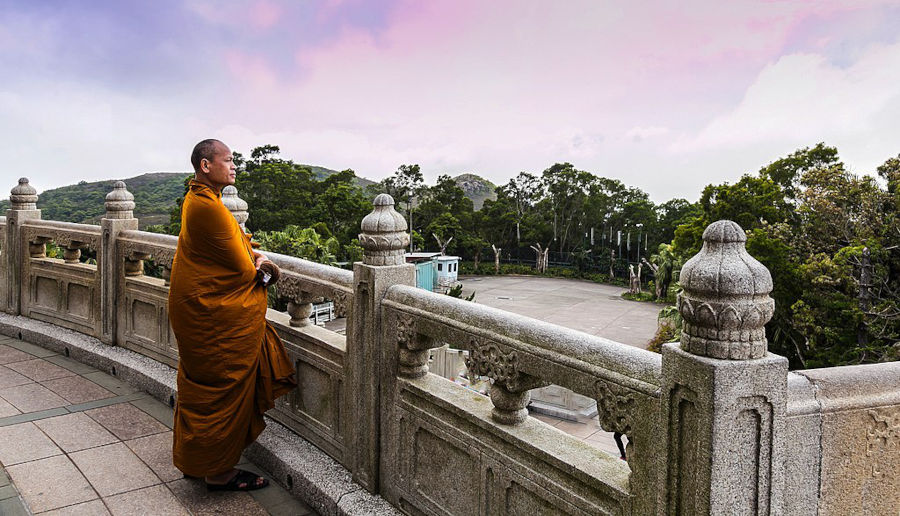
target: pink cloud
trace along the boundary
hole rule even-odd
[[[268,0],[259,0],[250,6],[249,11],[249,19],[251,23],[255,28],[260,29],[270,28],[278,22],[283,13],[283,9],[278,5]]]

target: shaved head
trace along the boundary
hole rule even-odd
[[[191,155],[191,162],[196,174],[200,172],[201,162],[204,159],[211,162],[220,148],[227,148],[224,143],[216,139],[206,139],[196,144]]]

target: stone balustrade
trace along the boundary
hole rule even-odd
[[[359,485],[410,514],[898,514],[900,501],[900,363],[788,372],[785,358],[767,353],[764,326],[773,311],[769,271],[746,253],[744,231],[733,222],[719,221],[705,231],[703,250],[684,266],[678,306],[686,324],[682,343],[666,345],[660,355],[532,319],[414,288],[414,268],[402,259],[409,238],[405,221],[394,209],[390,195],[377,196],[374,211],[361,222],[365,258],[349,271],[268,252],[283,272],[274,294],[288,302],[287,314],[269,309],[268,318],[280,335],[298,371],[299,388],[279,400],[269,415],[337,461]],[[36,191],[24,177],[11,192],[11,209],[0,220],[0,306],[6,313],[43,321],[96,338],[102,345],[126,348],[170,367],[177,366],[177,348],[167,315],[168,277],[178,238],[138,231],[133,197],[119,181],[106,198],[106,213],[99,226],[41,220]],[[602,428],[628,436],[628,462],[621,461],[528,415],[529,390],[553,383],[596,400]],[[428,372],[428,351],[447,343],[469,352],[467,368],[493,382],[487,398]],[[345,336],[308,323],[311,302],[334,300],[337,314],[348,318]],[[232,187],[222,198],[242,226],[252,214]],[[62,258],[47,258],[44,246],[52,241],[63,250]],[[148,259],[162,268],[162,278],[143,274]],[[82,252],[96,256],[96,264],[84,261]]]

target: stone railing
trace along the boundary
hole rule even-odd
[[[785,358],[767,353],[764,326],[773,312],[769,272],[745,252],[743,231],[734,223],[718,221],[704,232],[704,249],[684,266],[678,307],[685,321],[683,343],[666,345],[659,355],[539,321],[413,288],[415,268],[402,258],[410,235],[390,196],[379,195],[373,212],[362,221],[360,239],[366,257],[352,272],[270,253],[284,273],[274,293],[287,301],[287,314],[270,310],[267,316],[282,338],[298,372],[299,388],[280,400],[269,415],[338,461],[360,485],[409,514],[898,514],[900,504],[900,363],[789,372]],[[120,181],[107,197],[106,214],[98,226],[41,221],[35,190],[23,178],[11,193],[11,209],[0,220],[0,305],[6,313],[31,317],[95,337],[106,345],[124,347],[173,367],[177,365],[177,346],[167,321],[167,280],[178,238],[137,231],[133,198]],[[553,383],[597,401],[600,426],[628,437],[627,463],[527,415],[529,391]],[[428,372],[428,351],[446,343],[468,351],[468,369],[492,381],[488,398]],[[308,323],[311,305],[321,299],[333,300],[338,314],[347,317],[346,337]],[[233,188],[225,189],[222,200],[242,225],[250,214]],[[46,257],[45,246],[52,241],[64,251],[62,259]],[[162,278],[143,275],[146,260],[162,268]],[[96,254],[96,266],[79,258],[84,249]]]
[[[388,291],[383,302],[385,322],[385,362],[390,365],[383,379],[382,402],[387,412],[382,425],[383,474],[389,477],[388,499],[396,504],[409,503],[430,513],[445,510],[453,514],[479,514],[491,507],[517,507],[513,513],[539,513],[544,503],[570,514],[649,513],[655,505],[656,435],[662,363],[657,354],[491,308],[405,286],[392,286]],[[597,400],[601,428],[628,435],[628,464],[528,416],[529,390],[553,383]],[[466,364],[470,373],[492,379],[489,400],[427,373],[428,350],[447,342],[470,352]],[[447,485],[469,485],[472,489],[471,496],[455,496]],[[442,455],[441,461],[453,465],[432,470],[429,464]],[[471,446],[494,441],[495,446]],[[487,483],[479,480],[487,472]]]

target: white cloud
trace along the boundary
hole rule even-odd
[[[843,158],[859,172],[870,173],[892,153],[900,151],[900,70],[900,42],[890,45],[872,45],[851,66],[839,67],[817,54],[796,54],[784,56],[763,70],[734,109],[717,117],[697,134],[680,138],[672,143],[671,150],[677,154],[692,155],[731,153],[743,161],[756,162],[758,167],[795,149],[822,141],[837,147]]]

